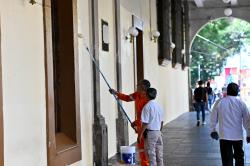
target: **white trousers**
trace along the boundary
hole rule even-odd
[[[162,135],[161,131],[148,131],[147,134],[147,138],[145,140],[145,146],[148,156],[150,166],[164,166],[163,161],[163,144]]]

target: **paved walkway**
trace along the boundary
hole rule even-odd
[[[196,115],[194,111],[190,113],[186,113],[169,123],[163,128],[164,148],[164,165],[167,166],[222,166],[221,161],[219,147],[219,142],[211,139],[209,135],[210,134],[209,127],[209,115],[210,114],[206,113],[207,125],[196,127]],[[245,145],[246,166],[250,166],[250,145]],[[115,159],[108,165],[119,165],[116,159],[112,158]]]

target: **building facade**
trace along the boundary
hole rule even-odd
[[[0,57],[1,61],[0,84],[0,165],[11,166],[56,166],[72,164],[74,166],[107,165],[108,159],[117,153],[119,146],[131,144],[136,141],[136,135],[119,109],[115,100],[109,92],[109,88],[93,62],[91,56],[95,58],[97,64],[111,87],[128,94],[134,92],[137,82],[144,78],[150,80],[152,86],[158,90],[157,100],[163,105],[165,112],[164,120],[165,124],[182,114],[189,111],[188,64],[188,41],[187,2],[179,0],[172,1],[142,0],[71,0],[67,1],[53,0],[0,0]],[[134,103],[123,103],[122,104],[129,117],[133,120],[135,116]],[[138,35],[134,37],[128,33],[131,26],[137,31]],[[160,32],[160,36],[155,42],[152,35],[156,30]],[[176,46],[173,51],[171,46],[173,42]]]

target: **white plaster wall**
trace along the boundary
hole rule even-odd
[[[131,41],[125,39],[126,34],[127,36],[127,31],[132,24],[132,16],[130,12],[125,8],[121,5],[121,56],[122,84],[122,92],[126,94],[130,94],[134,92],[135,90],[134,69],[134,57],[133,44],[129,42]],[[135,106],[134,102],[124,102],[123,106],[129,117],[130,117],[131,121],[135,121]],[[137,136],[133,129],[132,129],[129,124],[129,144],[131,144],[136,140]]]
[[[170,121],[174,119],[183,113],[189,111],[188,100],[188,72],[181,69],[173,69],[170,65],[166,67],[162,67],[158,65],[158,54],[157,50],[158,46],[157,43],[150,41],[150,26],[149,22],[150,18],[149,12],[150,8],[149,4],[149,0],[140,0],[136,1],[130,0],[121,0],[121,26],[122,34],[124,35],[126,30],[132,25],[132,14],[137,16],[144,21],[144,26],[143,32],[144,38],[143,37],[144,46],[144,74],[146,79],[150,80],[152,87],[155,87],[158,91],[157,101],[163,106],[165,110],[165,114],[164,118],[165,124]],[[129,92],[133,91],[134,82],[133,79],[133,68],[132,59],[133,55],[132,44],[131,44],[123,39],[122,42],[122,80],[123,88],[124,92]],[[151,0],[152,22],[152,30],[157,29],[156,10],[156,0]],[[136,136],[133,130],[129,128],[129,143],[132,143],[136,141]],[[132,117],[134,117],[134,109],[132,104],[125,104],[124,105],[127,111],[132,111],[128,114]]]
[[[150,41],[149,16],[149,4],[143,0],[138,1],[126,0],[121,0],[121,39],[122,87],[122,92],[129,94],[135,91],[134,79],[133,46],[128,40],[125,40],[125,36],[128,29],[132,24],[132,13],[143,19],[144,23],[144,58],[145,78],[150,80],[153,86],[158,89],[158,96],[157,100],[162,104],[166,111],[164,119],[166,123],[174,119],[181,114],[188,111],[188,76],[187,71],[183,71],[180,69],[174,69],[170,66],[166,67],[162,67],[158,65],[157,54],[157,44]],[[83,166],[92,165],[91,161],[93,156],[92,141],[92,119],[93,115],[90,110],[93,110],[92,103],[92,86],[88,80],[92,80],[90,73],[92,74],[91,67],[91,63],[85,50],[82,48],[83,40],[79,38],[79,44],[80,62],[81,84],[81,103],[82,135],[82,161],[73,164],[73,166]],[[115,49],[115,33],[114,0],[107,0],[105,1],[99,1],[99,47],[100,55],[99,59],[100,67],[105,76],[112,87],[116,88]],[[115,100],[108,92],[108,88],[102,78],[100,87],[101,91],[101,113],[105,118],[106,123],[108,126],[108,147],[109,157],[113,156],[116,152],[116,128],[115,123],[117,116],[117,110]],[[85,41],[89,42],[89,33],[91,29],[85,24],[89,21],[88,14],[89,10],[87,8],[89,5],[85,0],[78,1],[79,33],[83,34]],[[109,23],[109,52],[102,51],[101,44],[102,39],[101,32],[101,18]],[[133,102],[123,104],[125,110],[133,122],[135,116],[134,109],[134,102]],[[131,144],[135,142],[137,136],[129,126],[129,143]],[[156,17],[155,6],[152,6],[152,29],[156,29]],[[155,0],[151,2],[154,4]],[[181,86],[178,85],[180,81]],[[83,55],[81,59],[81,54]]]
[[[91,50],[90,39],[91,32],[90,30],[91,26],[90,9],[90,1],[86,0],[79,0],[77,4],[78,18],[78,33],[84,37],[78,39],[79,50],[79,60],[80,94],[80,98],[81,132],[82,155],[81,166],[88,166],[93,165],[93,130],[92,132],[93,124],[93,88],[92,83],[93,85],[92,70],[92,63],[89,55],[87,51],[85,46],[88,46]]]
[[[115,51],[115,31],[114,0],[102,0],[104,1],[99,1],[99,52],[100,50],[99,59],[100,67],[108,82],[112,88],[116,89],[116,71],[115,67],[116,61],[115,56],[116,58]],[[113,156],[116,152],[116,125],[117,111],[116,102],[113,96],[109,93],[109,89],[103,79],[101,77],[100,81],[100,85],[101,113],[104,117],[106,123],[108,127],[108,155],[109,157]],[[107,52],[102,50],[102,38],[101,23],[101,19],[102,19],[107,22],[108,22],[109,34],[108,32],[109,40],[109,51]]]
[[[170,64],[166,67],[158,66],[158,45],[150,40],[150,29],[149,20],[150,16],[147,9],[150,9],[150,3],[146,3],[146,5],[144,8],[144,14],[143,18],[148,21],[144,21],[145,25],[145,33],[144,42],[146,46],[144,47],[145,61],[144,59],[145,67],[146,78],[149,78],[153,86],[158,90],[158,94],[157,101],[162,104],[165,110],[165,124],[176,118],[180,115],[184,113],[189,111],[188,86],[188,71],[184,71],[180,68],[176,69],[172,68],[172,65]],[[156,30],[157,28],[156,0],[151,0],[151,20],[152,20],[151,27],[152,30]]]
[[[44,46],[43,15],[42,6],[38,5],[31,6],[28,2],[28,0],[0,0],[0,7],[2,34],[2,61],[3,83],[3,101],[4,123],[4,161],[6,166],[47,166],[46,136],[46,115],[45,92]]]
[[[158,65],[157,54],[157,44],[150,41],[149,16],[149,4],[143,0],[138,1],[126,0],[121,0],[121,53],[122,75],[122,92],[128,94],[134,92],[135,88],[134,81],[133,44],[128,41],[130,40],[125,40],[125,36],[128,29],[132,24],[132,13],[144,20],[144,66],[145,78],[150,80],[152,84],[158,91],[158,95],[157,99],[163,106],[165,110],[165,123],[166,123],[174,119],[181,114],[188,111],[188,76],[187,71],[183,71],[180,69],[174,69],[170,66],[166,67],[162,67]],[[80,85],[81,96],[82,142],[82,161],[76,163],[71,166],[83,166],[92,165],[91,161],[93,160],[92,137],[92,119],[93,115],[90,110],[93,110],[92,103],[92,87],[91,82],[85,80],[92,80],[91,62],[86,52],[82,46],[83,44],[83,39],[79,39],[79,43],[80,65],[81,81]],[[105,76],[112,87],[116,89],[115,48],[115,33],[114,0],[107,0],[105,1],[99,1],[99,48],[100,54],[99,59],[100,67]],[[100,87],[101,91],[101,113],[105,118],[106,123],[108,126],[108,147],[109,157],[113,156],[116,152],[116,127],[117,109],[115,99],[108,93],[108,88],[102,78]],[[88,17],[89,10],[87,9],[89,5],[87,1],[81,0],[78,3],[79,33],[83,34],[85,41],[89,42],[89,36],[90,30],[86,23],[90,21]],[[109,23],[109,52],[102,51],[101,44],[102,40],[101,31],[101,18]],[[133,122],[135,116],[134,109],[134,102],[123,103],[124,109]],[[134,132],[134,130],[129,127],[129,144],[135,143],[137,135]],[[152,29],[156,29],[156,12],[155,6],[152,6]],[[151,2],[154,4],[155,0]]]
[[[42,7],[39,5],[30,5],[27,0],[0,0],[1,25],[2,29],[2,47],[3,91],[4,113],[5,165],[10,166],[22,165],[29,166],[47,166],[46,138],[46,116],[45,93],[44,52],[43,20]],[[133,48],[131,43],[125,39],[125,33],[132,24],[132,13],[144,20],[144,58],[145,78],[150,80],[153,86],[158,89],[159,94],[157,99],[164,107],[166,111],[165,116],[166,123],[184,112],[188,111],[188,99],[187,72],[180,69],[173,69],[170,67],[159,67],[157,59],[157,44],[149,41],[149,5],[143,0],[134,1],[130,0],[121,0],[122,62],[122,91],[125,93],[130,93],[134,91],[133,60]],[[93,115],[92,68],[90,58],[83,46],[85,42],[89,45],[91,31],[89,1],[87,0],[78,0],[78,23],[79,33],[83,35],[85,39],[79,38],[79,54],[81,118],[82,160],[74,165],[92,165],[93,157],[92,127],[93,119]],[[109,52],[102,51],[100,46],[100,66],[112,87],[116,88],[115,51],[115,43],[114,4],[113,0],[99,1],[99,30],[100,36],[99,43],[101,43],[101,18],[109,23]],[[117,110],[115,101],[108,91],[109,90],[101,78],[101,112],[105,119],[108,126],[109,152],[109,157],[115,154],[116,150],[116,131],[115,120],[117,116]],[[134,120],[134,103],[124,103],[124,107],[131,119]],[[136,139],[136,135],[133,130],[129,127],[129,143],[133,143]],[[156,27],[156,20],[152,19],[152,27]],[[155,17],[155,8],[153,7],[152,17]],[[181,81],[181,87],[177,84]]]

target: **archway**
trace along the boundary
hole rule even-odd
[[[191,75],[190,83],[191,87],[195,89],[195,84],[198,80],[209,81],[213,84],[213,88],[219,90],[219,94],[221,92],[224,85],[224,90],[227,84],[231,82],[235,82],[239,84],[242,92],[241,95],[246,100],[250,94],[250,85],[246,82],[249,82],[250,74],[250,62],[249,64],[246,62],[250,61],[250,56],[248,56],[248,52],[250,52],[250,24],[243,20],[231,17],[222,17],[209,22],[202,26],[196,34],[191,43],[190,48],[190,77]]]

